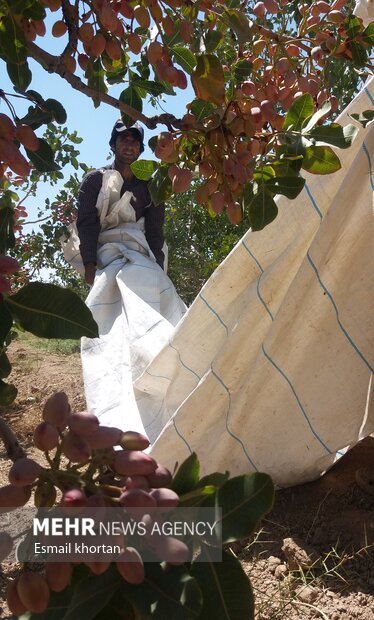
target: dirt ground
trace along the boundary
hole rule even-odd
[[[277,492],[274,509],[260,525],[260,529],[253,538],[231,546],[231,550],[240,560],[252,583],[256,599],[256,620],[301,619],[320,618],[324,620],[373,620],[374,614],[374,486],[361,475],[357,476],[357,470],[374,469],[374,437],[368,437],[346,454],[330,471],[317,481]],[[15,341],[9,348],[9,356],[13,366],[10,378],[20,391],[14,404],[5,411],[0,411],[16,433],[23,447],[32,453],[32,429],[39,422],[43,403],[54,391],[63,390],[68,394],[73,410],[85,409],[79,355],[58,355],[32,348],[28,344]],[[7,580],[15,576],[18,566],[4,562],[0,574],[0,620],[11,618],[4,599],[4,590]],[[8,465],[4,451],[0,453],[2,464],[0,471],[0,484],[6,484]]]

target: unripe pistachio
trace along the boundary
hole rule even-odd
[[[173,490],[165,488],[159,488],[153,489],[150,493],[150,495],[155,501],[158,507],[171,509],[177,507],[179,503],[179,496]]]
[[[161,560],[173,565],[183,565],[190,557],[190,552],[186,544],[179,539],[169,536],[160,536],[155,538],[154,549],[157,555]]]
[[[126,451],[116,451],[114,458],[113,465],[114,470],[121,475],[126,475],[130,476],[135,475],[142,475],[147,476],[155,472],[157,468],[157,464],[153,458],[139,451]]]
[[[163,465],[157,464],[156,470],[152,473],[147,475],[147,479],[149,484],[152,488],[159,488],[166,487],[170,485],[172,480],[172,475],[170,471],[165,467]]]
[[[137,585],[143,583],[145,576],[145,571],[141,556],[135,548],[129,547],[123,550],[116,562],[116,566],[118,571],[125,581],[131,584]]]
[[[150,25],[150,16],[147,9],[141,5],[138,5],[134,7],[134,16],[140,27],[147,29]]]
[[[264,3],[261,1],[256,3],[253,9],[253,14],[254,12],[255,16],[261,19],[262,19],[265,17],[266,11]]]
[[[39,139],[37,137],[34,131],[30,126],[25,124],[21,124],[16,127],[15,134],[15,138],[26,148],[31,151],[37,151],[40,145]]]
[[[64,492],[60,504],[61,506],[68,509],[70,508],[74,510],[78,508],[84,508],[87,504],[87,498],[85,494],[81,489],[77,488],[73,488]]]
[[[130,51],[135,54],[139,54],[141,50],[142,45],[142,41],[139,35],[135,33],[129,33],[127,40]]]
[[[99,419],[93,414],[84,410],[83,412],[75,412],[71,414],[68,421],[68,425],[71,431],[77,435],[81,436],[86,437],[91,434],[99,428]]]
[[[134,431],[126,431],[122,433],[119,445],[124,449],[129,450],[144,450],[149,447],[150,443],[149,439],[144,435],[138,432]]]
[[[65,22],[61,20],[57,20],[53,25],[52,28],[52,35],[55,37],[60,37],[66,34],[67,30],[67,26]]]
[[[20,577],[16,577],[13,581],[8,582],[6,593],[6,599],[9,609],[14,616],[18,617],[24,614],[27,610],[26,606],[22,603],[18,594],[17,588],[17,584]]]
[[[42,416],[44,420],[59,429],[64,429],[67,425],[70,414],[70,405],[66,393],[62,392],[57,392],[48,398],[43,408]]]
[[[6,255],[0,254],[0,273],[5,274],[10,274],[15,273],[21,269],[19,262],[14,258]]]
[[[39,573],[31,572],[23,572],[20,576],[17,583],[17,592],[20,600],[26,609],[34,613],[42,613],[47,607],[49,599],[49,591],[48,586],[44,578]]]
[[[85,436],[85,438],[89,444],[92,449],[103,449],[110,448],[114,446],[120,445],[122,433],[121,429],[114,427],[109,427],[101,425],[89,435]]]
[[[88,461],[91,455],[91,447],[86,438],[76,435],[69,431],[64,437],[62,443],[62,451],[65,456],[74,463],[84,463]]]
[[[72,572],[72,564],[69,562],[46,562],[45,567],[46,579],[48,586],[52,591],[56,592],[60,592],[64,590],[70,583],[71,576]]]
[[[7,512],[6,508],[12,509],[24,506],[31,497],[31,487],[27,486],[18,487],[11,484],[1,487],[0,488],[0,514]]]
[[[9,482],[13,485],[17,487],[22,487],[27,486],[33,483],[39,476],[42,473],[43,469],[37,462],[30,458],[26,457],[21,458],[14,462],[9,472]]]
[[[156,508],[157,504],[156,498],[152,497],[152,493],[149,493],[145,490],[138,488],[131,488],[133,489],[125,490],[120,496],[119,501],[121,505],[129,510],[129,514],[131,514],[131,508],[139,509],[140,508]],[[139,510],[135,510],[135,515],[139,514]]]

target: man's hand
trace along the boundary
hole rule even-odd
[[[91,286],[92,286],[95,278],[96,268],[96,264],[94,263],[87,263],[85,266],[85,281]]]

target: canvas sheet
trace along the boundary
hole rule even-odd
[[[150,434],[153,444],[151,455],[172,468],[195,450],[204,473],[229,470],[232,475],[259,470],[270,474],[279,486],[295,485],[314,479],[331,466],[347,448],[374,431],[374,414],[372,397],[374,280],[373,183],[374,124],[361,131],[351,148],[339,151],[343,169],[326,177],[307,175],[307,183],[301,195],[294,202],[281,198],[278,202],[279,216],[262,231],[247,233],[210,278],[186,314],[169,336],[169,340],[135,382],[135,394],[144,411],[152,412]],[[374,107],[374,84],[371,80],[340,118],[341,123],[353,122],[347,115]],[[127,416],[123,427],[129,428],[131,421]],[[113,365],[118,353],[113,350]]]

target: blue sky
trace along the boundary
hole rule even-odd
[[[32,72],[32,81],[29,88],[37,91],[45,98],[56,98],[65,108],[68,116],[66,125],[70,131],[76,131],[79,136],[83,138],[83,142],[77,146],[80,152],[78,159],[93,167],[99,167],[106,163],[110,151],[108,143],[111,131],[114,124],[119,117],[119,111],[103,103],[96,109],[91,99],[74,89],[58,75],[47,73],[36,61],[30,60],[30,68]],[[175,88],[176,95],[172,97],[165,97],[165,101],[161,103],[163,110],[159,107],[155,108],[148,102],[143,102],[143,113],[147,116],[152,116],[166,111],[180,118],[185,112],[185,104],[194,98],[193,89],[190,87],[184,91]],[[47,35],[43,38],[37,38],[35,42],[43,48],[54,54],[61,53],[66,43],[66,38],[53,38],[50,34],[51,27],[60,17],[59,12],[49,13],[46,21],[47,29]],[[51,187],[46,184],[41,184],[39,190],[37,199],[29,200],[27,206],[30,218],[34,219],[37,203],[43,202],[48,196],[52,201],[58,190],[55,186]],[[159,125],[157,129],[151,131],[145,128],[145,141],[146,149],[141,157],[147,159],[156,159],[147,145],[149,138],[166,129],[165,125]],[[8,93],[13,93],[12,85],[6,74],[5,64],[2,64],[1,88]],[[118,98],[123,89],[127,87],[127,83],[110,87],[108,94]],[[23,112],[19,105],[20,100],[9,97],[20,117]],[[9,113],[7,106],[0,100],[0,112]],[[40,137],[45,129],[41,127],[37,132]],[[67,169],[67,178],[71,172]],[[27,111],[26,105],[23,111]]]

